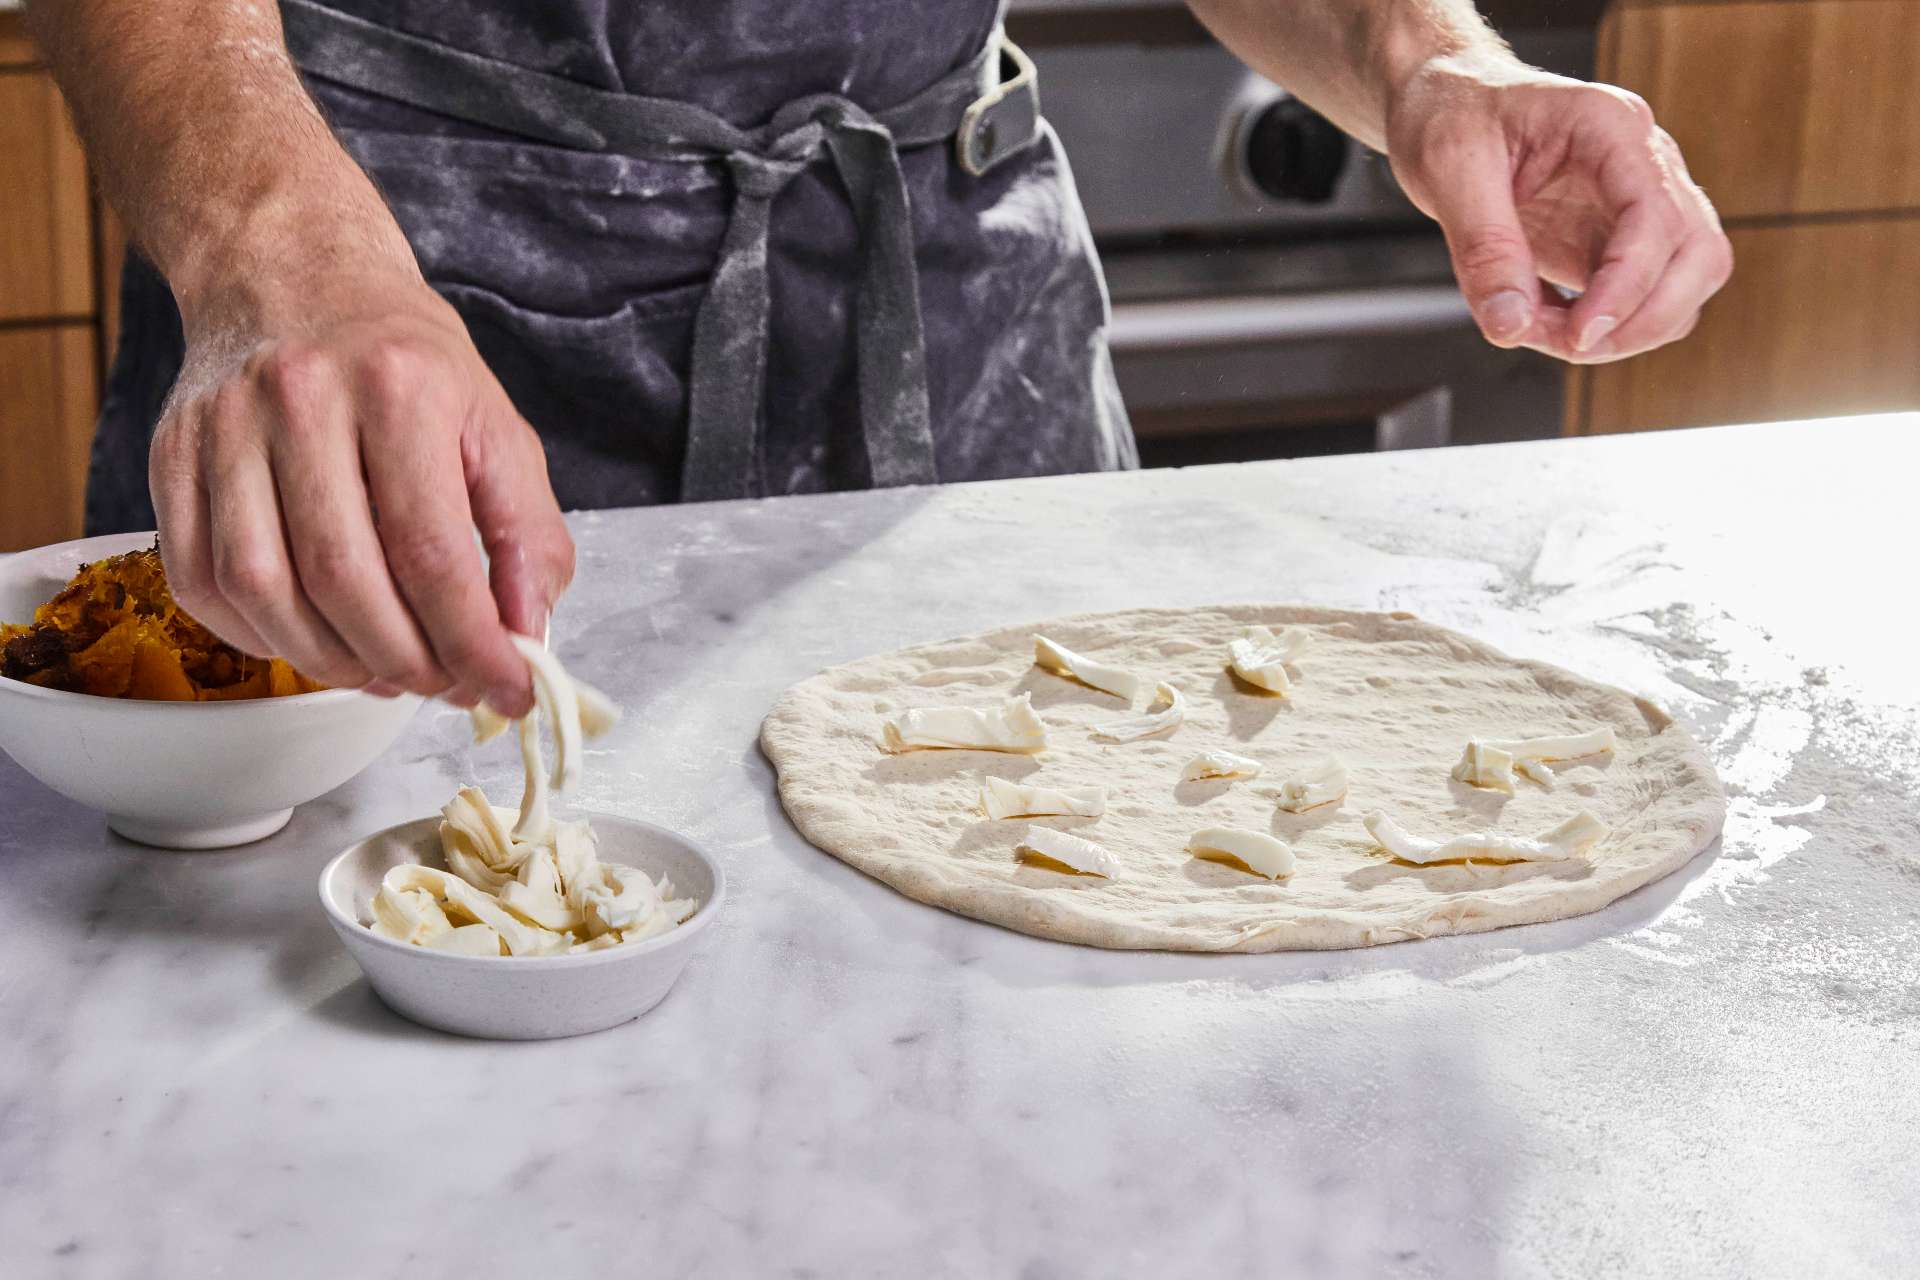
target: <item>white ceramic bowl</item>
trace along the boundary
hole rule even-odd
[[[225,847],[270,836],[287,822],[295,805],[319,796],[354,776],[385,751],[402,732],[420,704],[417,698],[382,699],[351,690],[330,690],[290,697],[216,703],[147,702],[60,691],[0,678],[0,748],[40,781],[69,798],[106,813],[112,829],[130,839],[162,847],[197,849]],[[0,621],[25,622],[69,581],[81,563],[152,545],[151,532],[79,540],[0,557]]]
[[[372,900],[387,869],[404,862],[444,869],[436,816],[391,827],[348,848],[326,864],[318,885],[328,918],[382,1000],[401,1015],[426,1026],[471,1037],[514,1040],[548,1039],[590,1033],[630,1021],[658,1005],[676,981],[724,900],[724,875],[718,863],[684,837],[654,824],[612,815],[582,813],[598,835],[601,859],[637,867],[654,877],[668,876],[677,896],[693,896],[701,904],[694,915],[671,931],[648,940],[580,954],[536,957],[479,957],[448,954],[379,937],[369,927]]]

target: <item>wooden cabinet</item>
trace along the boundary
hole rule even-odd
[[[0,550],[27,548],[79,536],[84,482],[98,399],[99,370],[94,326],[90,323],[0,328]]]
[[[81,149],[70,128],[57,90],[25,35],[18,13],[0,13],[0,246],[0,553],[80,535],[83,486],[102,377],[102,297],[101,238]]]
[[[1735,274],[1687,340],[1624,362],[1569,371],[1566,427],[1572,433],[1597,433],[1920,407],[1920,104],[1920,0],[1632,0],[1612,6],[1601,25],[1597,76],[1646,96],[1722,214],[1736,257]]]

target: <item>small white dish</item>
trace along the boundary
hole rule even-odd
[[[322,795],[359,773],[397,739],[420,706],[418,697],[383,699],[345,688],[279,698],[209,703],[139,701],[47,689],[0,677],[0,747],[29,773],[65,797],[106,813],[111,829],[139,843],[182,849],[220,848],[261,839],[284,827],[296,805]],[[68,583],[80,564],[153,545],[153,533],[134,533],[72,541],[0,557],[0,620],[21,623]]]
[[[374,991],[395,1012],[422,1025],[470,1037],[512,1040],[552,1039],[603,1030],[637,1018],[659,1003],[677,980],[725,897],[724,872],[715,860],[679,834],[647,822],[600,813],[579,813],[596,831],[601,860],[635,866],[654,878],[669,877],[677,896],[693,896],[700,904],[694,915],[667,933],[642,941],[579,954],[533,957],[478,957],[444,953],[378,936],[369,927],[372,901],[388,868],[406,862],[444,869],[436,816],[397,825],[360,841],[333,858],[320,874],[319,893],[330,922],[362,969]]]

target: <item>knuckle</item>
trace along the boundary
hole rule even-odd
[[[284,410],[290,410],[310,402],[322,394],[332,375],[330,357],[319,348],[297,343],[282,343],[255,358],[253,373],[255,381],[277,406]]]
[[[429,376],[430,357],[424,349],[409,339],[388,338],[373,346],[359,358],[359,376],[378,401],[390,404],[408,399],[415,395]]]
[[[1608,93],[1619,105],[1618,109],[1623,122],[1643,131],[1654,125],[1654,114],[1650,104],[1640,95],[1630,90],[1613,86],[1607,86]]]
[[[1485,223],[1461,228],[1456,235],[1455,261],[1463,271],[1475,274],[1502,266],[1527,252],[1528,248],[1524,235],[1515,227],[1498,223]]]
[[[305,549],[301,557],[301,579],[308,592],[317,599],[331,602],[340,600],[351,592],[360,575],[357,559],[344,544],[332,542]]]
[[[274,599],[282,592],[284,584],[277,566],[268,558],[249,551],[236,551],[216,556],[214,571],[215,582],[221,594],[230,601],[243,607],[256,606]]]
[[[438,578],[450,572],[458,564],[459,548],[454,538],[436,529],[420,529],[388,534],[384,540],[388,562],[397,576],[410,581],[425,581]]]

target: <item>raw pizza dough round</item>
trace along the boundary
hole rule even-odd
[[[811,842],[914,899],[1037,936],[1102,947],[1241,952],[1345,948],[1543,921],[1587,913],[1683,865],[1719,834],[1727,806],[1701,745],[1654,705],[1543,663],[1514,660],[1479,642],[1409,616],[1286,606],[1230,606],[1085,615],[900,650],[828,670],[787,690],[764,722],[761,738],[788,814]],[[1440,840],[1479,829],[1532,836],[1586,806],[1613,831],[1573,862],[1415,866],[1390,859],[1363,831],[1361,815],[1382,808],[1412,833]],[[991,705],[1026,691],[1047,726],[1049,748],[1035,757],[969,750],[883,751],[882,721],[908,706]],[[1122,700],[1034,667],[1035,634],[1183,691],[1186,721],[1170,735],[1121,745],[1097,741],[1089,730],[1127,713]],[[1613,754],[1562,767],[1552,790],[1520,777],[1511,798],[1450,779],[1468,737],[1517,738],[1583,731],[1612,724],[1619,742]],[[1293,694],[1285,699],[1240,683],[1226,671],[1227,640],[1251,624],[1307,626],[1314,645],[1296,664]],[[986,776],[1052,786],[1106,785],[1108,808],[1101,818],[985,819],[978,802]],[[1292,877],[1274,883],[1185,852],[1188,835],[1204,826],[1250,827],[1290,842],[1298,858]],[[1014,846],[1032,820],[1099,841],[1125,869],[1114,881],[1049,872],[1016,861]],[[1283,777],[1330,751],[1349,768],[1346,800],[1298,815],[1278,811],[1274,796]],[[1255,780],[1181,782],[1183,764],[1211,747],[1260,759],[1265,771]]]

